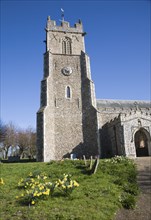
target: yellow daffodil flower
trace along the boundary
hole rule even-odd
[[[32,205],[35,204],[35,201],[32,201],[31,203]]]

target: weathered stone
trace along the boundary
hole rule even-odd
[[[101,144],[101,157],[108,157],[118,155],[123,155],[134,158],[138,156],[136,150],[137,147],[135,141],[136,143],[135,136],[136,132],[141,131],[146,137],[146,142],[144,146],[147,148],[148,156],[151,155],[151,141],[150,137],[151,127],[151,109],[149,101],[134,101],[120,100],[122,101],[116,100],[98,100],[97,105],[99,113],[100,134]]]
[[[76,154],[76,158],[82,158],[84,154],[88,158],[99,155],[102,157],[109,157],[117,155],[124,155],[130,157],[136,157],[138,151],[143,145],[150,156],[151,154],[151,140],[150,136],[151,128],[151,109],[150,102],[146,101],[107,100],[96,100],[94,84],[91,78],[91,74],[89,57],[85,52],[84,36],[85,34],[81,21],[72,28],[67,21],[62,21],[61,26],[57,26],[55,22],[48,17],[46,27],[46,51],[44,55],[44,74],[41,83],[41,102],[39,111],[37,113],[37,160],[47,162],[51,160],[57,160],[66,157],[70,158],[70,154]],[[142,137],[135,137],[142,134]],[[145,143],[139,146],[142,141]]]
[[[99,149],[97,136],[98,132],[96,102],[93,83],[91,77],[89,58],[85,53],[85,49],[83,32],[83,28],[81,22],[76,24],[74,28],[70,27],[69,23],[65,22],[62,22],[62,26],[56,26],[55,22],[48,19],[47,24],[46,33],[47,37],[46,42],[46,52],[44,55],[44,77],[41,83],[41,107],[37,114],[37,159],[40,161],[47,161],[61,159],[66,156],[70,158],[70,154],[76,154],[78,158],[82,158],[83,154],[89,157],[92,156],[98,155]]]

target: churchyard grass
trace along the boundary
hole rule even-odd
[[[132,161],[121,157],[111,159],[101,159],[96,173],[90,175],[89,162],[87,168],[85,165],[83,160],[68,160],[46,163],[20,163],[0,164],[1,168],[1,173],[2,183],[0,187],[1,193],[0,191],[1,208],[0,213],[1,220],[14,220],[19,219],[36,220],[34,219],[53,220],[59,219],[66,220],[72,220],[76,219],[83,220],[93,220],[91,219],[100,220],[109,220],[113,219],[115,214],[119,208],[123,206],[126,208],[134,208],[136,199],[139,192],[136,181],[136,171],[135,166]],[[30,173],[37,173],[45,173],[48,181],[55,183],[65,174],[71,175],[71,178],[77,182],[80,185],[74,189],[70,195],[64,193],[58,189],[55,190],[53,194],[46,197],[39,198],[34,205],[21,203],[19,198],[15,198],[25,192],[25,189],[18,187],[18,183],[21,178],[26,179]]]

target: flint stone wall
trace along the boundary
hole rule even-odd
[[[102,157],[109,157],[117,155],[124,155],[130,157],[136,157],[136,150],[135,146],[134,137],[135,133],[140,129],[145,129],[150,136],[151,132],[151,113],[150,102],[146,101],[134,101],[120,100],[122,101],[114,100],[103,100],[101,104],[101,100],[98,100],[97,104],[98,110],[98,117],[100,128],[101,153]],[[148,145],[149,155],[151,155],[151,145],[149,141]]]

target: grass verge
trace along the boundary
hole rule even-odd
[[[73,160],[69,160],[47,163],[25,163],[1,164],[1,176],[5,183],[0,187],[1,193],[0,192],[1,208],[0,212],[2,220],[12,219],[13,220],[20,219],[18,220],[25,219],[32,220],[37,219],[42,220],[49,219],[54,220],[58,219],[69,220],[93,220],[91,219],[100,220],[109,220],[113,219],[116,212],[120,207],[130,208],[134,208],[137,196],[139,191],[136,180],[136,169],[133,161],[123,157],[116,157],[116,158],[100,160],[99,166],[96,174],[89,175],[89,166],[85,167],[84,161]],[[39,200],[34,206],[22,205],[15,197],[24,192],[24,190],[18,188],[18,183],[21,178],[25,179],[31,172],[45,172],[51,182],[56,182],[64,173],[69,174],[79,183],[79,187],[75,188],[70,196],[64,196],[62,193],[56,192],[53,196],[49,195],[46,199]]]

